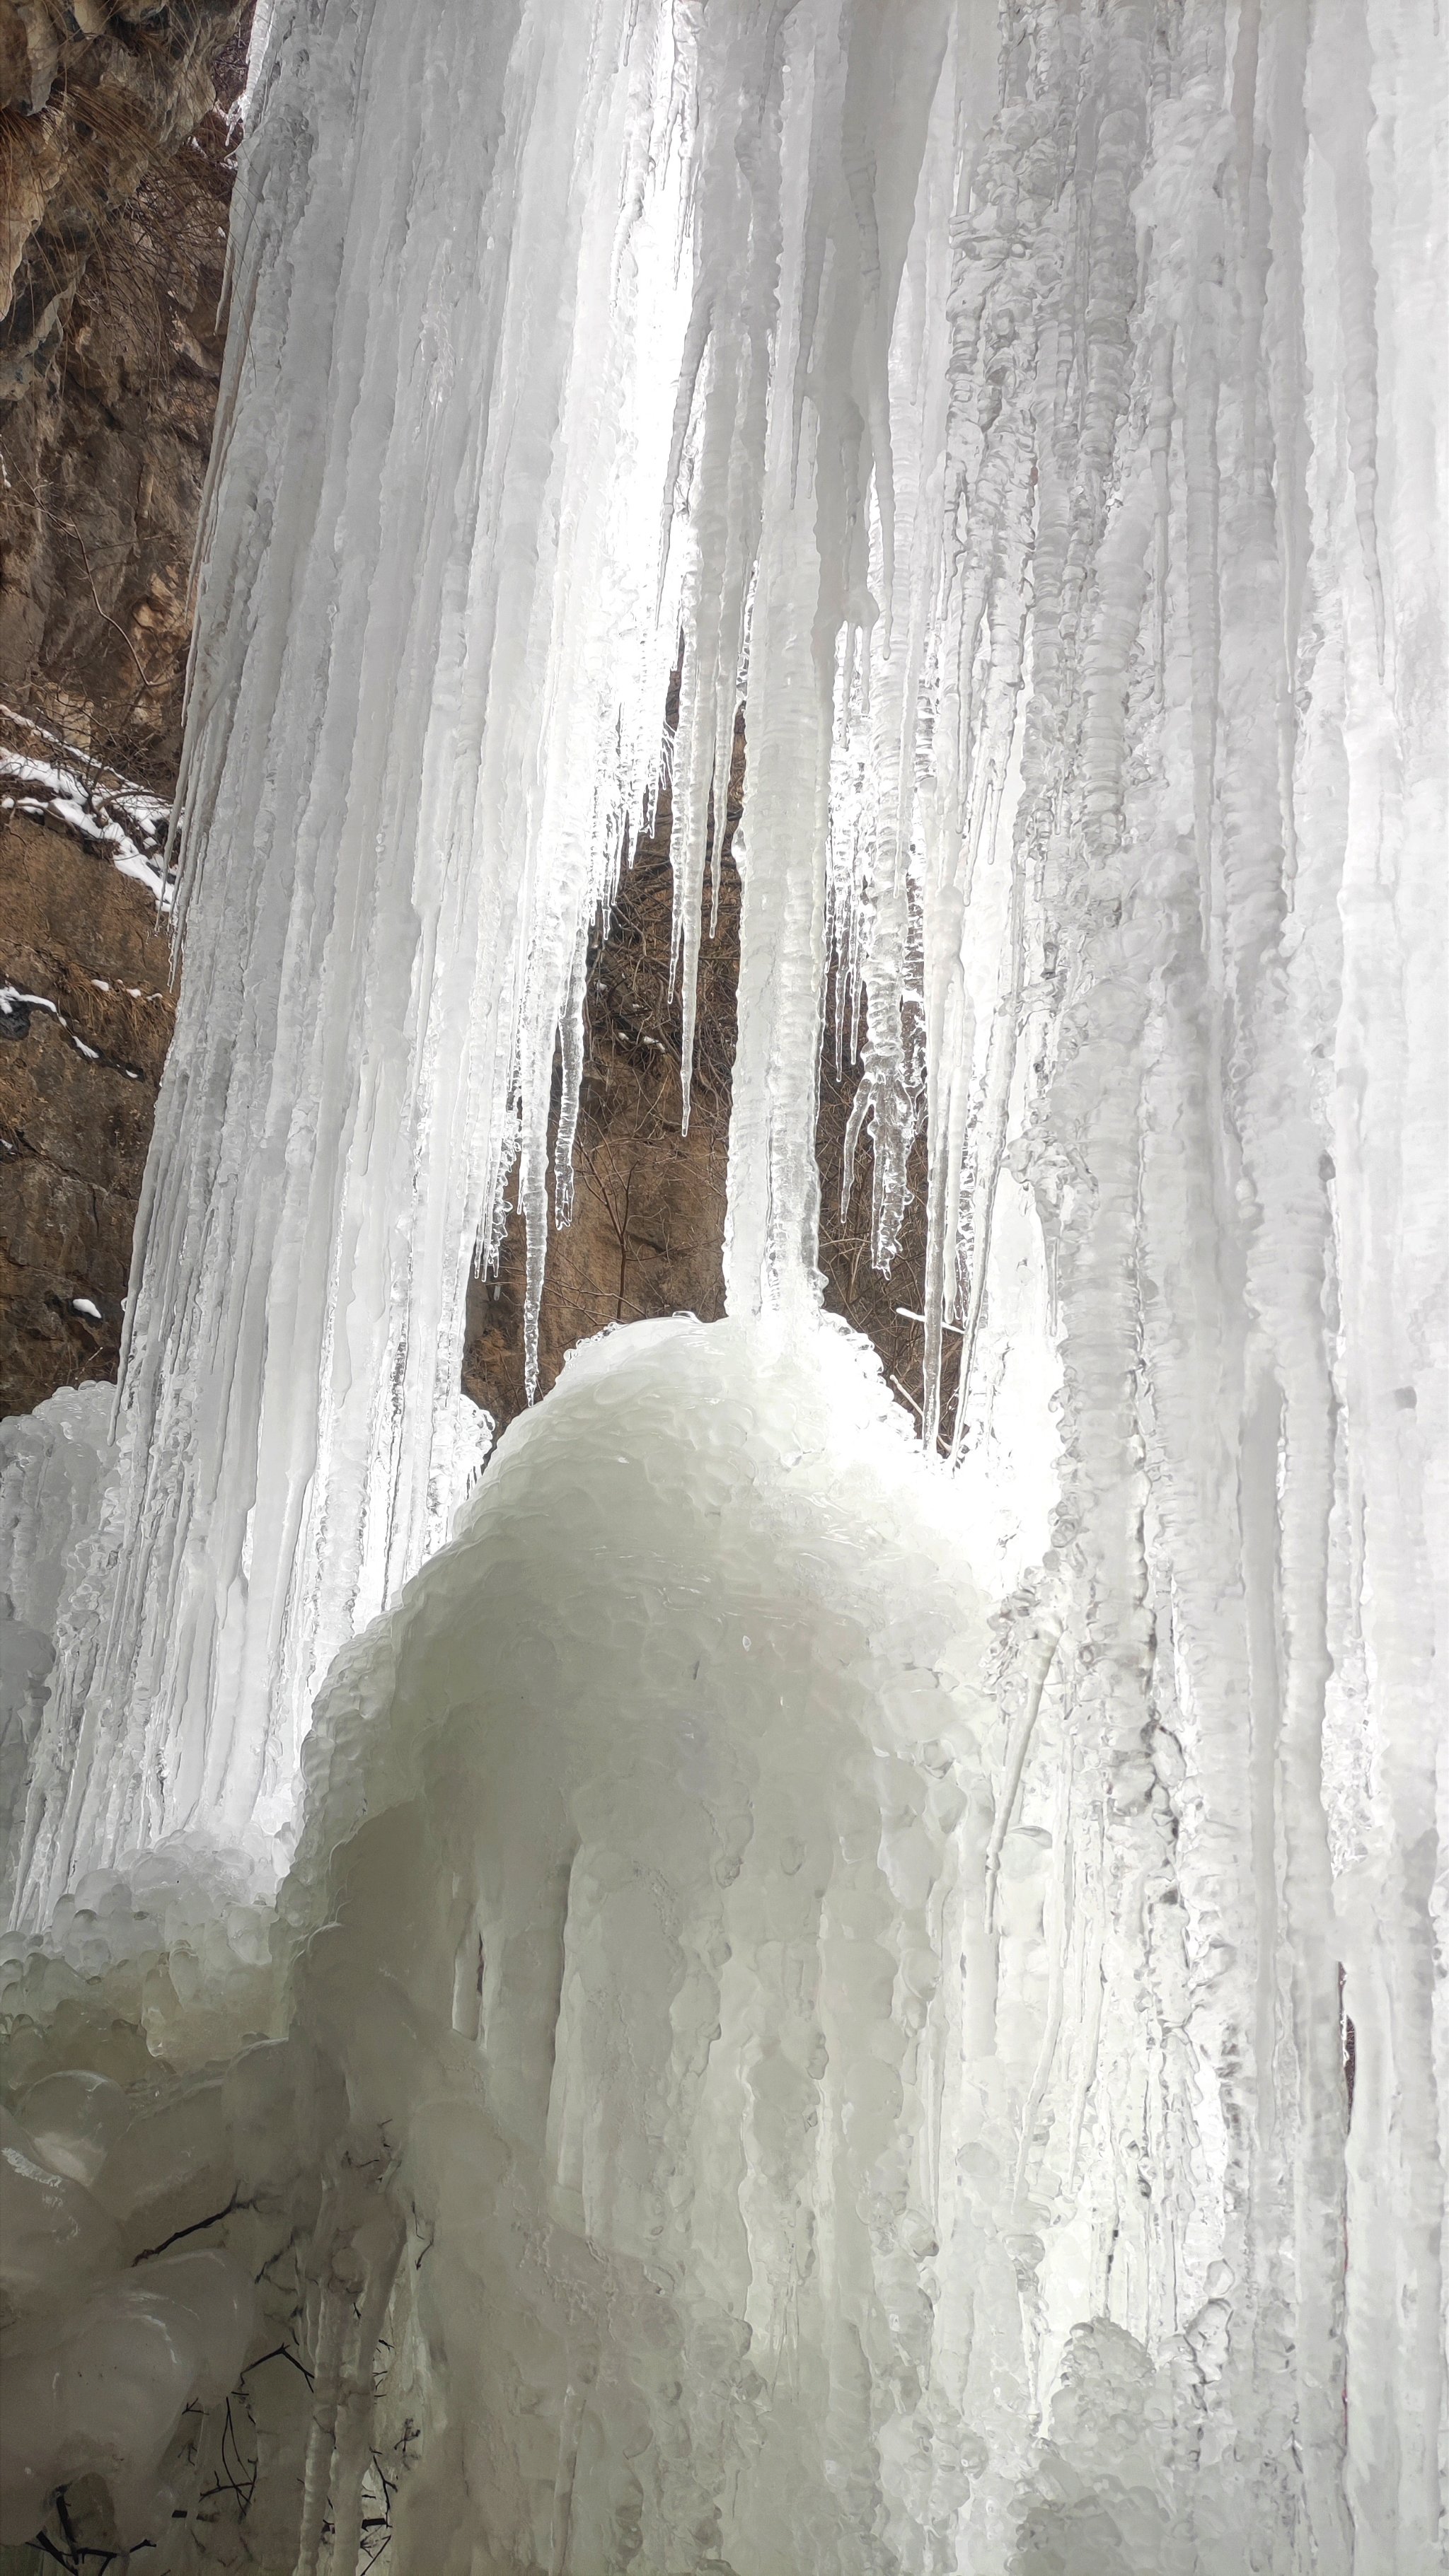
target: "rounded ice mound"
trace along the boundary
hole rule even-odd
[[[977,1756],[984,1615],[971,1583],[953,1490],[911,1443],[865,1346],[842,1328],[679,1320],[624,1329],[577,1352],[553,1395],[505,1436],[454,1541],[334,1671],[311,1742],[308,1822],[285,1903],[307,1939],[295,1965],[295,2025],[346,2077],[351,2125],[338,2168],[377,2171],[412,2235],[390,2333],[427,2447],[397,2500],[400,2567],[461,2566],[459,2534],[496,2570],[722,2567],[761,2576],[937,2564],[965,2494],[960,2373],[971,2337],[943,2291],[940,2148],[960,2070],[962,1919],[978,1920],[987,1810]]]

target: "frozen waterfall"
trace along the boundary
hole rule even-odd
[[[5,2537],[57,2483],[98,2476],[168,2570],[223,2563],[354,2576],[385,2525],[398,2569],[1061,2576],[1432,2576],[1449,2529],[1443,2238],[1449,2170],[1445,1699],[1445,54],[1424,0],[282,0],[250,87],[181,794],[183,986],[149,1168],[115,1420],[68,1398],[0,1436],[12,1625],[0,1664],[27,1747],[5,1968],[27,2083],[6,2152],[29,2179],[5,2367],[49,2373]],[[487,1441],[459,1389],[465,1286],[514,1189],[528,1224],[533,1335],[554,1192],[567,1208],[588,938],[669,762],[677,956],[687,1027],[737,710],[748,742],[724,1325],[642,1328],[585,1351],[472,1487]],[[891,1262],[922,1138],[929,1214],[923,1456],[817,1298],[820,1191],[869,1191],[877,1261]],[[185,2491],[194,2431],[270,2337],[253,2505],[214,2560]],[[225,2214],[211,2271],[161,2276],[160,2178]],[[845,1174],[815,1163],[821,1045],[860,1063]],[[71,2056],[97,1996],[153,2056]],[[81,2385],[93,2332],[140,2392],[130,2419]]]

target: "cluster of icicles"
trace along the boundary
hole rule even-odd
[[[240,1925],[292,1855],[307,1721],[337,1652],[391,1604],[447,1534],[483,1453],[459,1387],[466,1281],[514,1189],[528,1226],[531,1356],[550,1216],[567,1215],[589,942],[667,754],[659,733],[670,672],[675,938],[688,1064],[715,833],[742,698],[748,759],[725,1278],[732,1317],[816,1335],[821,1187],[870,1189],[880,1264],[891,1261],[910,1190],[925,1191],[925,1424],[973,1534],[976,1580],[999,1603],[995,1724],[947,1747],[986,1806],[975,1903],[990,1940],[1023,1944],[969,2045],[944,2025],[948,1904],[920,1903],[925,2052],[881,2117],[900,2171],[850,2169],[864,2283],[885,2209],[910,2237],[821,2401],[795,2390],[817,2450],[782,2566],[1418,2576],[1436,2563],[1445,2470],[1443,2010],[1430,1973],[1441,1810],[1434,1646],[1434,1283],[1444,1224],[1440,850],[1444,383],[1434,326],[1444,69],[1429,7],[1399,0],[300,0],[271,13],[242,163],[182,787],[184,982],[147,1179],[129,1334],[110,1443],[70,1400],[10,1436],[19,1920],[39,1928],[144,1851],[215,1848],[250,1886]],[[544,2399],[478,2394],[461,2327],[416,2326],[413,2354],[451,2353],[431,2402],[435,2498],[476,2492],[458,2407],[513,2424],[543,2407],[501,2565],[591,2571],[570,2501],[604,2423],[620,2457],[746,2371],[733,2256],[649,2324],[650,2219],[595,2226],[566,2118],[539,2111],[567,2241],[608,2243],[625,2286],[548,2276],[590,2352],[538,2363]],[[468,2219],[443,2145],[392,2143],[363,2032],[333,2016],[364,2169],[394,2214],[403,2171],[443,2244]],[[958,2410],[948,2423],[899,2304],[936,2299],[943,2212],[971,2183],[991,2286],[975,2329],[943,2288]],[[606,2497],[618,2565],[726,2564],[727,2440],[695,2427],[724,2484],[672,2528]],[[359,2515],[373,2345],[397,2262],[327,2271],[326,2335],[353,2338],[351,2530]],[[631,2300],[628,2349],[687,2352],[686,2397],[608,2401],[597,2321]],[[969,2345],[1014,2356],[1034,2468],[968,2421]],[[860,1068],[843,1173],[816,1171],[817,1071],[824,1042]],[[743,2118],[763,2245],[793,2187]],[[928,1841],[938,1823],[933,1728],[900,1754]],[[913,2441],[938,2446],[938,2485],[881,2433],[883,2389]],[[880,2475],[843,2511],[852,2446],[870,2439]],[[308,2471],[310,2566],[322,2547],[327,2464]],[[701,1930],[694,2010],[726,1974]]]

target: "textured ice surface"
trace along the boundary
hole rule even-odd
[[[107,1473],[114,1464],[110,1436],[115,1391],[104,1384],[61,1390],[30,1415],[0,1422],[0,1903],[9,1919],[30,1797],[43,1797],[44,1756],[36,1754],[54,1666],[58,1608],[66,1582],[77,1580],[76,1556],[94,1529]]]
[[[165,2538],[173,2497],[158,2488],[158,2470],[188,2407],[200,2415],[229,2397],[248,2356],[257,2304],[249,2266],[223,2245],[180,2242],[238,2194],[237,2174],[220,2082],[130,2086],[82,2068],[63,2066],[20,2088],[16,2114],[0,2108],[0,2539],[22,2545],[42,2526],[55,2490],[100,2480],[120,2546]]]

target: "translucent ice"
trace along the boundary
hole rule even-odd
[[[164,2524],[169,2502],[158,2525],[155,2473],[185,2407],[215,2405],[234,2385],[244,2360],[254,2304],[251,2281],[234,2258],[216,2249],[178,2250],[119,2274],[73,2305],[48,2300],[39,2312],[0,2336],[0,2402],[6,2434],[0,2485],[0,2539],[23,2544],[38,2528],[54,2489],[96,2475],[106,2482],[119,2529],[138,2540]]]
[[[135,2091],[84,2067],[61,2066],[21,2092],[17,2115],[0,2110],[0,2541],[23,2545],[41,2527],[56,2491],[98,2480],[120,2547],[164,2538],[172,2507],[157,2474],[187,2408],[199,2417],[234,2390],[248,2350],[256,2304],[250,2268],[223,2244],[180,2244],[237,2196],[220,2082],[167,2084]]]
[[[41,2079],[26,2091],[19,2106],[23,2123],[50,2168],[89,2186],[94,2182],[108,2151],[132,2116],[123,2091],[114,2081],[88,2070],[67,2069]]]
[[[42,1720],[54,1676],[57,1612],[68,1581],[85,1590],[77,1562],[95,1528],[107,1475],[115,1463],[110,1436],[115,1391],[103,1384],[61,1390],[32,1415],[0,1422],[0,1896],[7,1918],[15,1895],[16,1866],[24,1845],[27,1804],[43,1800],[47,1762],[41,1744]],[[96,1604],[73,1601],[72,1618],[94,1638]]]

